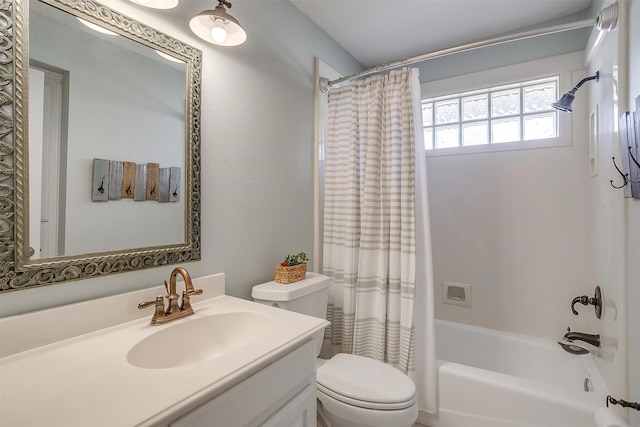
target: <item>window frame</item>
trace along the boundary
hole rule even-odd
[[[454,77],[436,81],[426,82],[421,85],[422,100],[438,98],[475,91],[483,91],[495,87],[515,85],[525,82],[534,81],[558,76],[558,93],[562,94],[570,90],[572,82],[571,59],[563,60],[563,58],[571,55],[563,55],[559,57],[543,59]],[[531,149],[562,147],[572,145],[571,114],[558,113],[558,137],[541,139],[515,141],[490,144],[463,146],[425,150],[427,157],[433,157],[453,155],[485,153]],[[548,71],[554,68],[554,72]]]

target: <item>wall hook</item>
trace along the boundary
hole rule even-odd
[[[629,184],[629,180],[628,178],[629,174],[624,174],[617,165],[615,161],[615,157],[612,157],[612,161],[616,169],[622,177],[624,182],[621,186],[617,186],[613,184],[613,180],[610,180],[610,183],[613,188],[620,189],[624,187]]]
[[[607,395],[606,400],[606,405],[608,408],[610,403],[614,405],[619,405],[623,407],[628,408],[635,409],[636,411],[640,411],[640,403],[638,402],[634,402],[626,401],[622,399],[616,399],[611,396],[612,395]]]

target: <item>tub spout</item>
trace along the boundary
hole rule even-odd
[[[599,334],[590,334],[579,332],[573,332],[567,327],[567,332],[564,336],[564,339],[569,342],[572,342],[576,340],[585,342],[599,348],[601,343],[600,336]]]

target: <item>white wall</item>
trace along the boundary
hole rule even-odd
[[[640,299],[640,200],[627,200],[627,308],[628,366],[628,387],[627,400],[640,401],[640,348]],[[640,115],[640,108],[633,107],[636,97],[640,96],[640,0],[630,0],[629,4],[628,17],[628,76],[629,80],[628,99],[636,113]],[[628,410],[631,427],[640,427],[640,412]]]
[[[40,255],[41,244],[42,190],[42,166],[44,115],[45,93],[45,73],[39,70],[29,68],[29,133],[28,137],[29,145],[29,160],[30,164],[36,167],[29,167],[29,205],[32,213],[29,218],[29,224],[30,246],[34,251],[36,258]]]
[[[573,125],[573,145],[564,147],[431,157],[427,160],[434,260],[435,300],[436,317],[486,327],[556,340],[565,333],[567,327],[588,332],[594,322],[593,308],[579,306],[580,316],[574,316],[570,310],[570,302],[575,296],[593,293],[596,282],[588,272],[588,145],[586,141],[586,92],[574,102]],[[465,84],[495,85],[534,73],[557,73],[583,69],[583,54],[579,52],[463,77]],[[441,286],[443,280],[472,285],[472,307],[467,307],[442,303]],[[429,90],[451,82],[423,83],[423,97],[430,96]],[[585,75],[582,70],[573,75],[573,85]]]
[[[195,276],[225,271],[228,294],[248,298],[252,284],[273,280],[274,266],[288,253],[305,251],[313,261],[313,138],[314,55],[321,58],[345,75],[358,71],[362,67],[330,38],[287,1],[243,1],[234,4],[232,13],[248,31],[248,40],[242,47],[226,48],[208,44],[193,36],[188,27],[188,18],[176,12],[146,9],[127,1],[103,0],[105,4],[203,50],[202,163],[202,261],[183,265]],[[158,285],[167,278],[172,266],[149,270],[7,293],[0,298],[0,313],[4,316]],[[212,5],[202,1],[203,9]]]
[[[592,86],[588,109],[589,113],[598,106],[599,114],[598,126],[599,132],[599,174],[589,180],[589,233],[590,263],[593,276],[602,289],[606,301],[602,319],[598,323],[595,332],[600,333],[603,338],[617,341],[617,348],[609,348],[610,354],[606,357],[596,357],[595,361],[605,380],[612,395],[620,397],[626,395],[627,388],[626,289],[626,203],[622,191],[611,188],[610,179],[620,185],[620,177],[612,164],[611,158],[615,156],[620,162],[620,148],[617,131],[617,123],[620,112],[626,111],[627,71],[624,67],[626,52],[626,24],[625,1],[618,1],[620,18],[617,31],[606,33],[599,44],[594,46],[597,34],[595,29],[587,52],[589,72],[600,71],[600,82]],[[605,7],[612,2],[605,2]]]

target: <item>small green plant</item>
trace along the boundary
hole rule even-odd
[[[284,267],[296,266],[297,265],[305,263],[308,261],[307,255],[303,252],[301,252],[295,255],[287,255],[284,260],[280,265]]]

